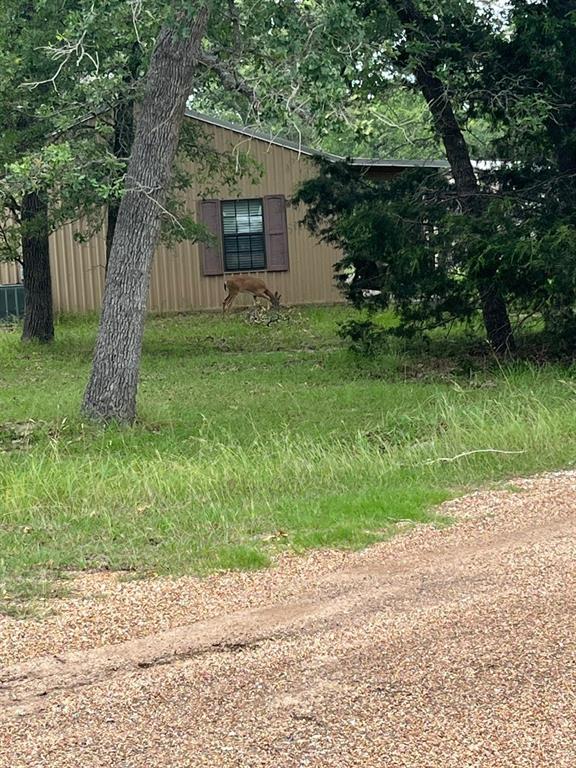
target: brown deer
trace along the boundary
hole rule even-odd
[[[248,276],[235,276],[227,279],[224,286],[228,293],[223,303],[223,312],[226,312],[232,305],[239,293],[248,293],[252,295],[256,305],[258,298],[263,298],[269,301],[271,307],[279,308],[281,295],[277,291],[273,293],[269,290],[263,280]]]

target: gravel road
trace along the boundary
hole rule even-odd
[[[452,515],[458,523],[443,530],[424,525],[362,552],[314,552],[304,557],[282,556],[270,571],[196,579],[125,581],[113,574],[84,574],[74,582],[71,597],[51,603],[52,612],[38,620],[0,619],[0,768],[187,768],[504,768],[575,768],[576,756],[576,471],[515,481],[513,489],[477,493],[443,506],[441,513]]]

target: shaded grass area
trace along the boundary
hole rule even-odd
[[[293,310],[285,321],[267,327],[248,324],[240,312],[225,318],[208,314],[150,318],[147,327],[139,402],[140,421],[133,429],[99,428],[81,422],[77,409],[87,377],[96,328],[95,318],[64,318],[58,323],[56,344],[47,349],[19,344],[17,331],[0,331],[0,598],[12,606],[29,595],[48,595],[63,585],[54,578],[75,569],[107,568],[145,573],[205,573],[214,569],[263,567],[277,548],[289,547],[298,551],[317,546],[362,546],[390,535],[397,521],[433,521],[432,506],[469,487],[516,475],[572,465],[576,454],[576,385],[572,366],[522,364],[501,366],[488,359],[464,356],[458,342],[414,353],[397,342],[369,361],[347,351],[337,334],[337,325],[352,314],[346,307]]]

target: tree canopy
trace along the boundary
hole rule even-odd
[[[408,93],[418,89],[428,104],[434,131],[444,145],[451,168],[450,180],[425,172],[415,172],[383,184],[370,182],[345,168],[322,167],[319,178],[304,185],[297,198],[311,206],[305,220],[312,230],[344,248],[343,266],[356,268],[356,278],[347,290],[354,303],[375,306],[392,303],[401,316],[403,332],[469,318],[481,307],[489,339],[496,350],[513,347],[512,328],[507,318],[509,308],[522,318],[539,313],[550,329],[573,345],[576,266],[574,219],[575,126],[574,55],[573,40],[576,21],[573,2],[512,2],[503,19],[471,2],[432,3],[392,0],[387,3],[358,3],[359,14],[373,40],[373,52],[362,74],[364,94],[375,102],[388,91],[390,81],[403,83]],[[483,163],[474,165],[476,127],[482,126]]]

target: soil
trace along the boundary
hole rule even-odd
[[[457,520],[451,528],[417,527],[389,541],[360,552],[320,551],[301,557],[283,555],[269,571],[172,580],[125,581],[117,574],[85,574],[74,580],[71,597],[50,603],[51,612],[39,619],[0,618],[0,767],[15,768],[82,766],[114,768],[275,768],[372,766],[386,768],[573,768],[576,762],[576,471],[515,481],[513,488],[473,494],[443,506],[439,512]]]

